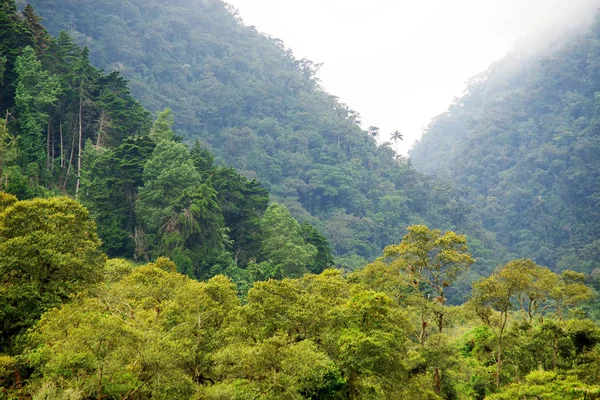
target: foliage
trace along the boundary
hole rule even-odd
[[[0,380],[6,388],[2,395],[39,398],[168,398],[357,399],[437,399],[537,397],[551,399],[559,393],[566,398],[595,397],[600,366],[600,329],[593,322],[580,318],[570,310],[591,296],[591,290],[581,283],[582,275],[571,271],[559,276],[527,260],[515,260],[475,285],[472,306],[450,307],[442,300],[428,300],[427,293],[436,292],[436,279],[448,279],[444,289],[451,287],[453,274],[471,263],[464,237],[419,226],[410,227],[401,244],[388,247],[380,259],[347,278],[336,269],[292,278],[254,282],[241,302],[235,283],[221,275],[201,283],[175,271],[181,267],[164,257],[140,267],[124,259],[105,260],[86,210],[70,198],[19,201],[5,194],[7,207],[0,213],[0,260],[4,279],[0,288],[3,298],[3,352],[0,356]],[[271,204],[264,215],[261,233],[272,265],[281,265],[280,274],[293,274],[294,258],[276,250],[280,248],[294,249],[292,256],[309,251],[314,257],[319,250],[303,240],[302,229],[282,205]],[[502,359],[501,384],[494,385],[490,378],[496,359]],[[477,315],[485,325],[477,325]]]
[[[0,291],[2,328],[0,351],[5,352],[11,351],[16,336],[33,325],[43,312],[57,306],[71,295],[102,279],[105,256],[99,251],[100,241],[96,234],[94,222],[89,219],[87,210],[74,201],[66,198],[55,198],[47,200],[38,199],[34,200],[14,202],[0,212],[0,276],[2,276]]]
[[[300,223],[308,222],[323,233],[331,245],[337,266],[353,269],[378,256],[382,248],[399,240],[408,225],[427,223],[434,228],[466,231],[482,239],[483,247],[498,251],[474,254],[481,262],[473,273],[483,275],[504,259],[503,254],[492,238],[470,216],[470,212],[451,187],[415,172],[407,159],[400,157],[387,145],[378,146],[373,137],[381,133],[375,126],[368,132],[359,127],[359,114],[321,88],[316,75],[319,65],[305,59],[297,60],[281,41],[260,34],[252,27],[245,26],[236,12],[220,0],[189,2],[156,2],[150,7],[142,0],[88,2],[84,5],[74,0],[47,1],[31,0],[51,32],[57,35],[62,29],[71,32],[78,43],[89,46],[91,61],[100,68],[119,71],[131,81],[132,93],[155,114],[168,106],[177,118],[165,117],[166,126],[174,122],[173,130],[190,144],[198,140],[215,154],[217,161],[227,163],[249,178],[258,178],[278,203],[283,204]],[[234,256],[244,264],[260,257],[244,248]],[[396,132],[393,140],[401,140],[401,134]],[[240,239],[231,234],[230,238],[239,243]]]

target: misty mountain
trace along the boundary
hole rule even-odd
[[[560,269],[570,268],[588,272],[597,267],[600,256],[600,126],[600,23],[596,22],[589,30],[562,41],[561,47],[552,52],[526,56],[523,51],[510,54],[470,82],[467,93],[450,107],[447,112],[434,119],[411,153],[412,164],[421,172],[439,176],[461,186],[464,197],[480,216],[486,228],[496,233],[498,239],[512,251],[513,256],[532,257],[538,262]]]
[[[175,114],[175,130],[189,142],[198,139],[215,153],[218,159],[233,166],[249,177],[258,177],[276,200],[286,205],[297,219],[315,224],[326,233],[342,265],[356,267],[366,259],[376,257],[385,245],[399,241],[408,225],[422,223],[445,229],[461,229],[481,238],[473,242],[481,261],[490,257],[483,249],[494,246],[493,237],[487,236],[468,215],[468,208],[459,201],[451,188],[415,171],[404,158],[397,159],[390,145],[380,145],[357,124],[360,115],[321,89],[315,75],[319,67],[306,59],[298,60],[279,40],[259,34],[254,28],[245,26],[230,7],[218,0],[200,1],[129,1],[33,0],[33,4],[52,34],[66,29],[79,44],[89,46],[91,63],[108,71],[119,71],[129,80],[133,95],[154,113],[169,106]],[[382,132],[386,139],[391,133]]]
[[[536,399],[559,400],[600,399],[600,303],[595,298],[600,285],[600,273],[556,272],[525,258],[494,264],[506,257],[493,232],[482,229],[480,218],[507,244],[513,230],[520,235],[512,251],[548,260],[589,272],[594,266],[598,162],[597,117],[597,29],[544,60],[509,58],[473,81],[470,94],[434,122],[424,144],[437,132],[445,164],[416,159],[441,177],[428,177],[414,170],[408,160],[396,157],[388,144],[376,146],[377,127],[362,132],[353,113],[321,89],[314,75],[317,68],[306,60],[297,60],[277,42],[241,25],[223,3],[207,0],[189,6],[189,16],[176,4],[97,3],[98,10],[82,1],[65,2],[65,7],[83,7],[100,38],[94,41],[75,30],[79,40],[98,46],[95,56],[101,56],[102,35],[140,45],[138,51],[158,58],[142,58],[167,80],[175,69],[153,44],[188,58],[187,47],[215,46],[185,70],[203,72],[161,87],[161,92],[144,92],[152,86],[137,75],[137,96],[165,94],[166,103],[185,108],[187,101],[197,101],[199,132],[182,123],[177,134],[172,129],[177,116],[167,107],[154,117],[133,97],[127,81],[117,72],[105,72],[91,65],[89,48],[78,46],[67,32],[50,35],[31,6],[19,10],[14,0],[0,2],[0,197],[0,399],[159,399],[218,400],[341,399],[490,400]],[[187,90],[218,82],[214,103]],[[455,227],[470,235],[414,224],[423,221],[439,227]],[[325,227],[338,255],[337,263],[328,240],[312,222]],[[263,176],[274,197],[251,176]],[[244,109],[225,107],[239,97]],[[135,48],[109,43],[125,54]],[[243,168],[243,173],[223,163],[226,159]],[[74,14],[67,14],[70,27],[76,27]],[[220,152],[218,162],[205,144]],[[285,204],[306,221],[294,219]],[[375,249],[390,241],[375,259]],[[534,246],[544,240],[545,253]],[[186,40],[186,33],[205,34]],[[119,33],[119,26],[136,27]]]

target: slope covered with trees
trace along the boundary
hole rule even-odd
[[[298,222],[283,204],[272,202],[261,184],[220,163],[199,141],[187,147],[173,129],[175,118],[170,108],[157,112],[155,121],[131,95],[126,82],[118,73],[105,74],[90,64],[88,50],[75,45],[68,34],[48,35],[30,6],[20,14],[11,0],[0,1],[0,110],[4,116],[0,124],[0,400],[25,399],[210,399],[268,400],[281,399],[395,399],[440,400],[493,399],[595,400],[600,398],[600,327],[589,317],[598,320],[598,306],[592,303],[600,278],[565,269],[560,275],[527,259],[511,260],[469,286],[463,276],[482,263],[470,250],[486,254],[479,241],[470,242],[465,235],[420,225],[392,229],[403,234],[373,262],[352,272],[330,269],[333,259],[328,241],[312,224]],[[422,197],[452,202],[454,198],[447,186],[427,187],[435,182],[416,173],[404,160],[390,160],[391,175],[401,179],[403,191],[420,181]],[[408,206],[397,217],[395,206],[420,199],[407,192],[403,198],[383,197],[389,216],[380,220],[384,225],[407,216],[421,220]],[[412,204],[450,224],[444,213],[430,203]],[[460,212],[456,201],[454,218],[474,227],[476,236],[485,233]],[[473,294],[463,305],[449,304],[457,292]],[[376,146],[367,137],[366,150]]]
[[[600,115],[600,22],[596,22],[589,31],[566,39],[561,47],[549,54],[525,57],[514,54],[508,56],[472,81],[465,96],[432,122],[422,139],[411,152],[411,160],[418,170],[443,177],[461,186],[464,196],[483,222],[485,228],[496,233],[497,237],[515,256],[532,257],[539,262],[557,269],[571,268],[587,272],[594,270],[600,261]]]
[[[397,158],[390,144],[378,146],[374,137],[359,128],[359,114],[321,89],[315,76],[319,66],[308,60],[299,60],[278,40],[261,35],[252,27],[246,27],[232,9],[220,0],[196,1],[144,1],[140,0],[83,2],[75,0],[35,1],[31,1],[53,34],[65,29],[80,43],[90,47],[90,59],[93,64],[108,71],[118,71],[131,81],[132,94],[154,113],[169,106],[178,117],[174,128],[189,144],[198,139],[213,151],[219,160],[224,160],[249,177],[258,177],[276,200],[285,205],[296,218],[319,227],[329,239],[341,265],[353,268],[377,256],[384,246],[400,239],[407,225],[423,222],[441,228],[467,231],[481,240],[479,248],[494,248],[493,238],[486,235],[468,215],[468,209],[447,186],[415,172],[404,158]],[[476,251],[478,258],[490,258],[482,251]],[[369,133],[378,134],[378,128]]]
[[[87,48],[78,47],[67,33],[61,32],[58,37],[49,36],[30,5],[20,14],[13,1],[0,2],[0,98],[0,114],[0,189],[22,200],[60,195],[70,195],[86,206],[97,225],[103,249],[109,255],[140,261],[153,260],[161,256],[171,256],[180,272],[197,279],[205,279],[225,272],[238,283],[242,292],[255,280],[301,276],[308,271],[318,273],[333,264],[329,242],[315,227],[307,223],[300,225],[283,205],[270,202],[268,191],[255,179],[247,179],[231,167],[216,164],[212,153],[197,142],[190,148],[173,132],[174,116],[170,109],[160,112],[153,124],[148,112],[130,95],[127,83],[118,72],[106,74],[91,65]],[[40,219],[45,214],[40,208]]]

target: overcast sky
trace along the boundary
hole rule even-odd
[[[226,0],[236,8],[247,25],[254,25],[260,31],[283,40],[298,58],[305,57],[324,64],[318,75],[324,87],[361,114],[364,128],[373,125],[380,127],[384,141],[394,129],[398,129],[405,134],[403,153],[420,137],[423,129],[433,117],[445,111],[455,97],[463,93],[465,83],[468,78],[486,69],[494,61],[504,56],[517,43],[543,36],[543,32],[557,31],[566,25],[578,25],[591,18],[600,0],[301,0]]]

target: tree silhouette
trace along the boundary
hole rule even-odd
[[[391,138],[392,141],[393,139],[396,145],[396,156],[398,153],[398,140],[403,141],[403,135],[400,131],[396,130],[392,133]]]

